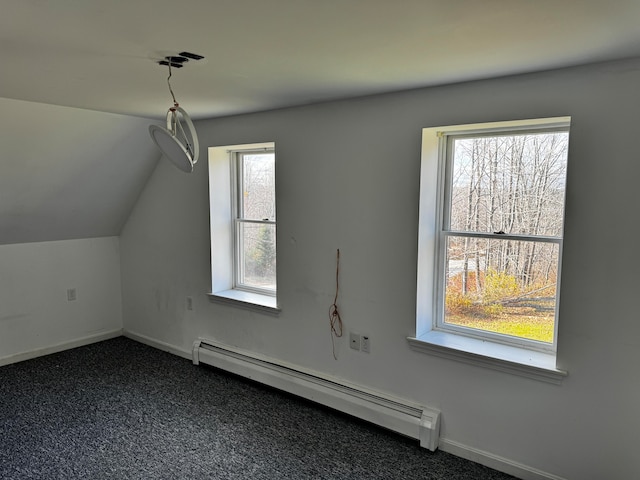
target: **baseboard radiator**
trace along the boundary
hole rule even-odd
[[[418,440],[423,447],[435,452],[438,446],[440,425],[440,412],[436,410],[384,395],[355,386],[325,378],[259,355],[209,340],[199,339],[193,343],[193,363],[197,365],[203,363],[256,381],[318,403]]]

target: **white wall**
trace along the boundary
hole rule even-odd
[[[451,450],[459,443],[534,469],[570,480],[635,478],[640,470],[640,457],[631,452],[640,431],[640,374],[640,326],[637,297],[640,225],[637,221],[639,166],[638,156],[640,61],[629,61],[356,99],[198,122],[203,159],[191,176],[183,175],[164,161],[154,172],[121,235],[124,328],[186,351],[197,336],[208,337],[443,410],[442,439]],[[414,352],[405,338],[415,333],[417,237],[421,129],[427,126],[571,115],[572,119],[558,359],[560,367],[571,372],[562,385],[558,386]],[[205,295],[210,288],[208,230],[206,148],[210,146],[275,140],[277,153],[278,289],[282,312],[277,318],[210,302]],[[339,302],[346,329],[371,335],[371,354],[350,351],[346,336],[339,342],[337,362],[331,352],[328,312],[334,298],[335,248],[341,248],[341,289]],[[194,311],[185,310],[185,296],[194,296]]]
[[[4,245],[0,245],[0,365],[75,346],[120,334],[122,327],[122,316],[119,243],[118,237],[101,238]],[[75,287],[77,296],[75,301],[67,301],[67,291]]]

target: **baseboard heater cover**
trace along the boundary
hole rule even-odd
[[[407,436],[419,440],[421,446],[434,452],[438,447],[440,424],[440,411],[371,391],[361,387],[335,381],[310,372],[305,372],[269,358],[210,340],[200,339],[193,343],[193,364],[197,365],[201,363],[225,370],[332,408]]]

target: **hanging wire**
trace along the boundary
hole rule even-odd
[[[329,314],[331,331],[332,349],[334,359],[338,360],[335,352],[335,342],[334,337],[338,338],[343,336],[343,325],[340,314],[338,310],[337,302],[339,290],[339,272],[340,250],[337,248],[336,261],[336,290],[333,304],[331,305]]]
[[[186,134],[180,122],[178,121],[176,108],[180,106],[176,99],[170,82],[172,75],[171,63],[171,58],[167,56],[167,62],[169,73],[167,80],[168,87],[174,103],[174,107],[170,109],[172,114],[171,123],[171,133],[176,136],[181,133],[183,142],[189,155],[193,158],[195,154],[192,142]]]
[[[171,85],[170,80],[172,75],[171,64],[171,60],[169,57],[167,62],[169,70],[169,75],[167,79],[167,83],[169,88],[169,90],[172,96],[175,107],[179,106],[178,102],[177,102],[173,91]]]

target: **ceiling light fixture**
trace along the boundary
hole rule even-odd
[[[169,56],[157,63],[168,66],[169,74],[167,82],[174,104],[167,112],[166,121],[166,128],[158,125],[150,125],[149,130],[151,138],[165,156],[180,170],[190,174],[199,157],[199,145],[196,131],[194,125],[186,111],[179,106],[172,89],[170,81],[172,74],[172,67],[181,68],[188,59],[184,56]]]

